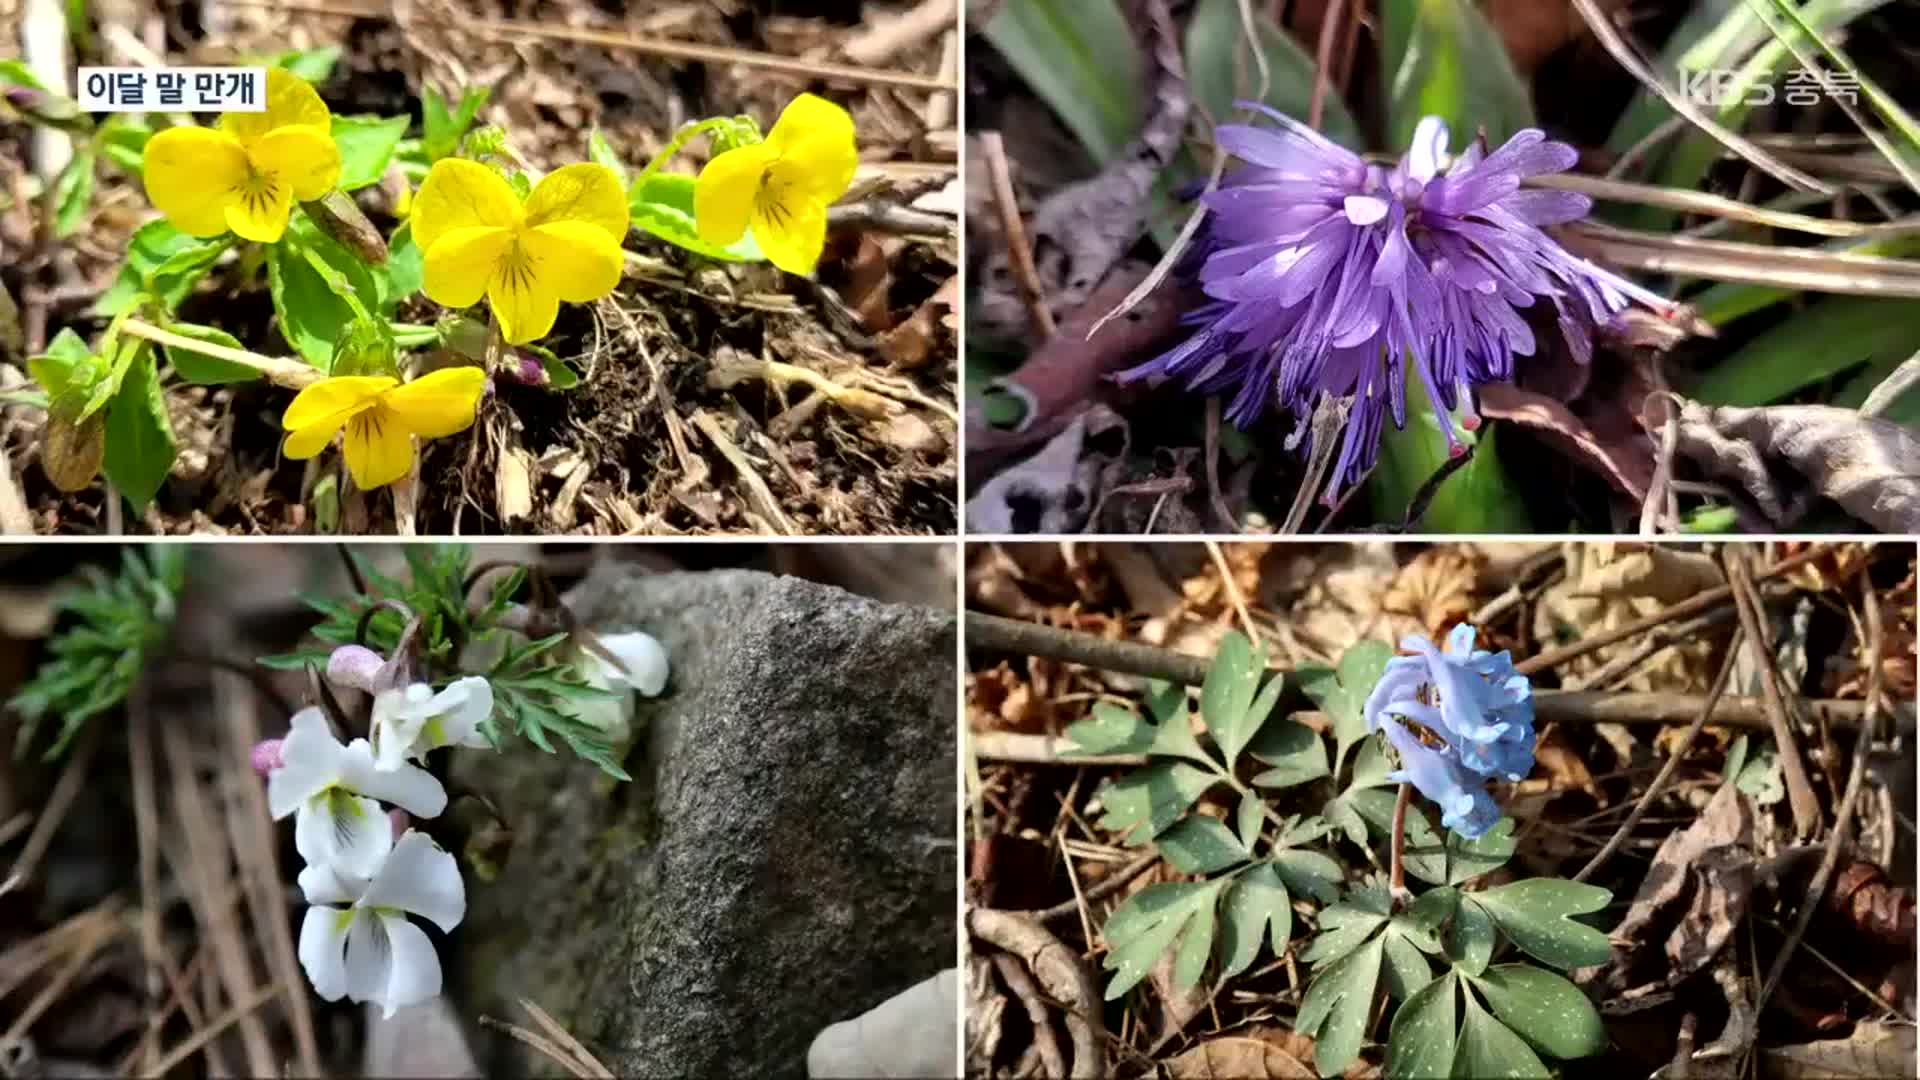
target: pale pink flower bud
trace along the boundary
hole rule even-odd
[[[360,645],[347,645],[336,648],[329,658],[327,669],[327,679],[338,686],[372,692],[378,688],[379,676],[386,663],[385,659],[373,651]]]
[[[252,767],[257,774],[263,777],[284,765],[282,755],[283,739],[268,739],[260,742],[252,749],[250,757]]]

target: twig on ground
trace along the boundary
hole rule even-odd
[[[773,360],[747,358],[716,360],[709,371],[707,384],[714,389],[728,389],[743,381],[755,379],[782,386],[800,384],[811,388],[841,408],[862,419],[875,420],[888,418],[904,412],[906,406],[873,392],[842,385],[830,377],[812,369]]]
[[[241,1023],[244,1029],[248,1020],[258,1025],[254,1012],[284,991],[284,985],[277,984],[261,987],[245,995],[230,1009],[199,1028],[183,1043],[169,1051],[155,1066],[151,1075],[163,1075],[234,1024]]]
[[[998,131],[981,131],[976,136],[1009,256],[1009,263],[1028,307],[1029,317],[1040,342],[1053,337],[1057,328],[1044,294],[1011,181],[1010,171],[1001,135]]]
[[[1314,80],[1309,101],[1307,125],[1317,130],[1323,117],[1326,98],[1332,87],[1331,63],[1336,30],[1342,23],[1342,17],[1345,13],[1343,0],[1330,0],[1323,9],[1315,54]]]
[[[521,998],[517,1001],[531,1016],[545,1034],[537,1033],[509,1022],[483,1015],[478,1019],[481,1025],[499,1030],[545,1055],[580,1080],[613,1080],[613,1074],[581,1043],[543,1009],[529,999]]]
[[[1586,677],[1566,680],[1567,690],[1604,690],[1627,676],[1660,651],[1678,644],[1694,643],[1723,625],[1736,622],[1736,612],[1720,607],[1682,623],[1668,623],[1654,628],[1630,650],[1623,651]]]
[[[1720,586],[1702,592],[1660,611],[1621,626],[1586,636],[1565,646],[1537,654],[1515,665],[1517,673],[1529,675],[1564,663],[1622,640],[1628,639],[1664,623],[1697,615],[1712,607],[1728,602],[1732,594],[1730,587]],[[1752,577],[1755,582],[1765,581],[1825,555],[1829,549],[1818,545],[1780,560]]]
[[[1920,351],[1904,361],[1872,390],[1858,410],[1862,416],[1875,416],[1883,412],[1920,379]]]
[[[1040,1060],[1043,1075],[1051,1080],[1058,1080],[1067,1076],[1067,1067],[1045,1002],[1038,988],[1018,959],[1007,952],[996,952],[991,957],[991,962],[1015,997],[1024,1005],[1032,1030],[1032,1039]]]
[[[1640,184],[1573,173],[1536,176],[1527,180],[1524,185],[1575,192],[1606,201],[1644,205],[1715,217],[1735,222],[1831,237],[1852,237],[1902,235],[1920,232],[1920,217],[1875,224],[1809,216],[1751,205],[1734,199],[1689,189]]]
[[[1855,743],[1847,785],[1835,813],[1834,825],[1826,840],[1820,862],[1809,885],[1786,939],[1773,959],[1754,1004],[1754,1015],[1761,1015],[1816,912],[1821,907],[1847,838],[1866,775],[1869,749],[1873,743],[1882,687],[1883,624],[1877,593],[1869,580],[1862,589],[1867,631],[1865,655],[1870,658],[1862,731]]]
[[[694,416],[693,423],[734,469],[751,509],[775,532],[782,535],[794,535],[799,531],[782,509],[766,483],[754,468],[752,462],[724,431],[715,417],[710,412],[700,411]]]
[[[1820,248],[1794,248],[1619,229],[1588,220],[1559,227],[1556,236],[1573,253],[1605,262],[1618,269],[1755,284],[1798,290],[1854,295],[1920,298],[1920,261]],[[1712,326],[1697,319],[1687,329],[1696,334],[1712,334]]]
[[[1624,843],[1678,768],[1687,748],[1699,735],[1711,718],[1729,682],[1740,645],[1741,631],[1737,630],[1710,688],[1705,704],[1685,733],[1677,742],[1658,772],[1636,802],[1626,818],[1602,847],[1571,880],[1578,882],[1586,881],[1602,867]]]
[[[1206,540],[1205,545],[1217,571],[1220,575],[1223,589],[1247,637],[1254,646],[1258,647],[1262,639],[1222,550],[1219,544],[1212,540]]]
[[[867,67],[883,62],[904,51],[909,50],[946,31],[953,29],[958,23],[958,0],[923,0],[916,7],[900,15],[878,21],[875,25],[848,40],[841,49],[842,55],[851,62]]]
[[[1156,851],[1138,857],[1118,870],[1112,872],[1095,884],[1085,889],[1083,896],[1047,908],[1021,913],[1037,922],[1045,923],[1076,913],[1081,899],[1089,906],[1099,900],[1116,893],[1160,861],[1160,856]]]
[[[1238,534],[1241,530],[1240,525],[1226,507],[1223,500],[1219,478],[1219,461],[1222,406],[1219,397],[1211,396],[1206,399],[1205,412],[1204,443],[1205,472],[1209,499],[1209,507],[1226,530]]]
[[[1089,1080],[1106,1075],[1105,1038],[1101,999],[1081,959],[1035,920],[1020,913],[975,907],[967,910],[964,923],[969,934],[1026,962],[1045,991],[1062,1007],[1074,1058],[1070,1075],[1077,1080]]]
[[[32,877],[87,779],[87,773],[99,741],[99,723],[89,723],[70,752],[68,760],[18,857],[14,860],[0,889],[0,895]]]
[[[1794,820],[1796,838],[1804,839],[1812,835],[1820,820],[1820,809],[1806,772],[1799,745],[1788,718],[1784,690],[1773,658],[1772,637],[1762,620],[1762,604],[1747,564],[1745,551],[1734,545],[1723,551],[1723,565],[1732,587],[1732,592],[1747,645],[1759,670],[1770,722]]]

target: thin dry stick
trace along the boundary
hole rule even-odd
[[[407,20],[395,18],[395,5],[322,4],[284,0],[234,0],[235,5],[441,26],[489,37],[529,37],[622,49],[670,59],[753,67],[788,75],[923,90],[952,90],[949,82],[933,76],[783,56],[743,49],[688,43],[618,31],[610,31],[545,22],[436,17],[414,6]]]
[[[1836,189],[1809,174],[1789,166],[1744,137],[1722,126],[1686,97],[1672,90],[1628,42],[1596,0],[1571,0],[1599,41],[1617,61],[1676,112],[1685,117],[1729,150],[1790,187],[1832,195]]]
[[[1789,722],[1779,675],[1773,661],[1770,636],[1763,627],[1758,596],[1745,560],[1745,551],[1730,547],[1723,554],[1723,564],[1733,588],[1733,595],[1748,647],[1760,672],[1774,739],[1795,823],[1796,837],[1809,837],[1820,823],[1820,810],[1802,761],[1800,749]]]
[[[82,733],[34,826],[21,852],[12,865],[4,882],[0,884],[0,894],[31,878],[49,847],[56,831],[67,815],[86,780],[88,769],[99,741],[99,724],[89,724]]]
[[[0,1034],[0,1044],[13,1044],[26,1035],[36,1021],[63,996],[99,950],[112,938],[118,926],[118,898],[110,897],[86,914],[86,921],[73,936],[66,961],[20,1013],[16,1015],[4,1034]]]
[[[217,710],[227,718],[229,775],[236,776],[242,820],[231,822],[253,924],[266,929],[268,951],[277,981],[284,986],[300,986],[300,969],[284,912],[283,885],[279,880],[273,824],[262,786],[253,776],[246,763],[251,749],[261,738],[251,697],[234,691],[245,682],[230,670],[216,670],[212,679]],[[288,996],[301,1076],[323,1075],[308,998],[302,992]]]
[[[148,1075],[163,1075],[234,1024],[249,1019],[258,1020],[251,1015],[263,1005],[283,992],[284,988],[280,983],[258,988],[245,996],[233,1007],[193,1033],[186,1041],[167,1053]],[[260,1075],[278,1075],[276,1072]]]
[[[1741,631],[1737,629],[1708,693],[1705,705],[1681,738],[1626,818],[1602,847],[1571,880],[1578,882],[1585,881],[1598,871],[1622,846],[1677,770],[1686,750],[1699,735],[1709,721],[1728,684],[1740,646]]]
[[[1864,416],[1876,416],[1888,407],[1920,379],[1920,351],[1903,362],[1888,376],[1872,390],[1858,411]]]
[[[1867,628],[1866,652],[1869,674],[1865,702],[1867,711],[1862,730],[1855,743],[1848,782],[1837,810],[1833,829],[1827,839],[1820,863],[1812,879],[1789,934],[1774,958],[1753,1008],[1754,1015],[1760,1015],[1784,973],[1788,963],[1804,935],[1816,910],[1821,907],[1850,829],[1867,770],[1870,745],[1874,742],[1875,724],[1882,688],[1883,627],[1877,594],[1870,580],[1862,589]]]
[[[1088,906],[1117,892],[1159,862],[1158,853],[1150,853],[1139,857],[1085,890],[1083,900]],[[1037,922],[1044,923],[1073,914],[1079,909],[1079,898],[1054,905],[1049,908],[1020,913]]]
[[[572,1055],[594,1080],[613,1080],[613,1074],[577,1039],[540,1006],[528,998],[518,998],[518,1004],[529,1013],[545,1034]]]
[[[1742,223],[1830,237],[1853,237],[1903,235],[1920,231],[1920,219],[1911,218],[1876,224],[1817,217],[1767,208],[1712,194],[1688,189],[1634,183],[1571,173],[1536,176],[1527,180],[1523,185],[1582,193],[1601,200],[1665,208]]]
[[[1677,644],[1695,642],[1707,633],[1736,620],[1735,612],[1721,608],[1682,623],[1669,623],[1653,629],[1630,650],[1622,651],[1600,668],[1584,678],[1565,680],[1569,690],[1599,690],[1606,689],[1635,670],[1657,653]]]
[[[1024,1006],[1032,1029],[1031,1036],[1040,1060],[1041,1075],[1049,1080],[1059,1080],[1067,1075],[1067,1066],[1043,996],[1017,957],[1005,952],[996,952],[991,957],[991,962],[1014,995]]]
[[[160,910],[163,904],[158,883],[157,805],[151,719],[146,681],[138,681],[128,699],[129,743],[141,902],[140,921],[142,951],[146,964],[146,994],[149,1001],[159,998],[164,984],[162,973],[166,960],[160,940]],[[139,1053],[142,1075],[154,1075],[149,1055],[157,1048],[160,1029],[166,1017],[157,1010],[149,1010],[147,1027]]]
[[[1205,544],[1215,566],[1221,577],[1223,588],[1234,611],[1246,635],[1256,647],[1261,643],[1261,637],[1219,544],[1212,540],[1206,540]]]
[[[1307,125],[1317,130],[1322,120],[1326,97],[1332,88],[1331,60],[1337,26],[1341,24],[1344,11],[1344,0],[1332,0],[1324,7],[1316,48],[1315,75],[1308,107]]]
[[[1515,665],[1517,673],[1528,675],[1559,665],[1622,640],[1636,636],[1655,626],[1699,614],[1710,608],[1728,601],[1732,594],[1730,586],[1720,586],[1705,591],[1653,614],[1616,628],[1584,637],[1565,646],[1538,654]],[[1825,555],[1831,549],[1814,545],[1806,550],[1784,558],[1751,577],[1756,582],[1768,580]]]
[[[243,1002],[258,988],[246,939],[236,922],[230,902],[230,880],[216,880],[216,876],[230,868],[230,852],[220,831],[213,825],[213,814],[195,770],[185,734],[176,725],[163,727],[160,740],[169,769],[176,816],[187,842],[186,865],[175,864],[176,874],[183,882],[190,903],[212,949],[214,975],[230,1001]],[[248,1010],[237,1017],[250,1073],[260,1076],[276,1075],[279,1070],[262,1022]]]
[[[1054,319],[1046,305],[1044,291],[1038,276],[1012,184],[1009,167],[1000,133],[996,131],[982,131],[976,136],[1014,274],[1028,307],[1029,316],[1036,332],[1043,341],[1052,337],[1057,329]]]

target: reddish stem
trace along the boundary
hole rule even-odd
[[[1399,787],[1393,818],[1390,851],[1390,885],[1391,909],[1397,912],[1402,906],[1403,900],[1407,895],[1404,883],[1404,865],[1405,821],[1412,794],[1412,786],[1403,782]]]

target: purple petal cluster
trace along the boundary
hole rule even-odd
[[[1475,627],[1463,623],[1452,630],[1443,651],[1426,638],[1411,634],[1399,643],[1408,655],[1394,656],[1368,698],[1363,711],[1370,731],[1383,731],[1400,756],[1401,768],[1387,775],[1389,779],[1412,785],[1441,808],[1443,825],[1468,839],[1482,835],[1499,820],[1500,813],[1485,785],[1490,777],[1518,781],[1531,771],[1534,761],[1533,705],[1529,680],[1515,670],[1508,653],[1474,649]],[[1421,732],[1436,738],[1437,746],[1422,739]]]
[[[1384,420],[1405,426],[1408,363],[1416,367],[1453,453],[1464,453],[1449,413],[1464,404],[1466,429],[1477,427],[1471,387],[1513,380],[1515,357],[1533,355],[1537,343],[1524,311],[1542,300],[1552,305],[1563,337],[1578,362],[1590,360],[1594,330],[1636,300],[1667,311],[1666,300],[1563,250],[1541,227],[1583,218],[1592,205],[1586,195],[1522,187],[1522,180],[1571,168],[1578,154],[1534,129],[1522,131],[1489,154],[1478,141],[1449,160],[1447,126],[1435,116],[1419,123],[1411,147],[1392,168],[1370,163],[1279,112],[1244,102],[1274,118],[1279,128],[1224,124],[1216,130],[1220,145],[1246,163],[1203,199],[1211,214],[1196,254],[1198,283],[1210,300],[1188,316],[1196,331],[1183,344],[1119,376],[1122,382],[1176,380],[1199,394],[1231,394],[1227,417],[1246,429],[1274,404],[1292,412],[1296,426],[1289,447],[1307,438],[1309,419],[1323,402],[1349,409],[1345,434],[1325,498],[1328,504],[1374,465]]]

